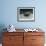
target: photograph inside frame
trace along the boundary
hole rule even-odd
[[[18,20],[21,21],[34,21],[35,17],[34,19],[34,13],[35,15],[34,11],[34,7],[19,7],[18,10]]]

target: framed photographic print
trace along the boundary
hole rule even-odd
[[[17,10],[17,21],[24,22],[28,22],[35,21],[35,7],[18,7]]]

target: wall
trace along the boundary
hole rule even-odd
[[[45,3],[46,5],[46,0],[0,0],[0,32],[2,28],[6,27],[10,24],[12,24],[17,28],[22,28],[20,29],[26,28],[30,28],[28,27],[32,28],[30,27],[34,28],[38,27],[42,28],[46,33],[46,7]],[[17,7],[35,7],[35,22],[17,22]]]

